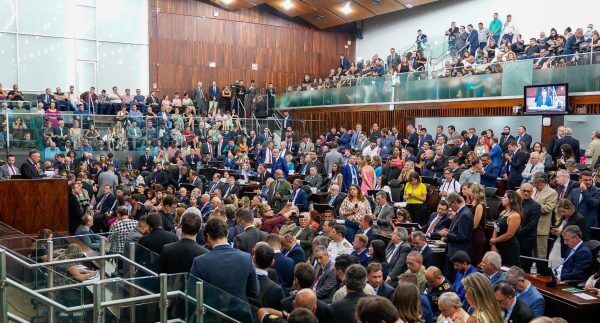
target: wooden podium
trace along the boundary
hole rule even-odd
[[[27,234],[37,235],[40,229],[46,228],[58,232],[68,232],[68,188],[66,179],[38,179],[34,180],[16,179],[0,181],[0,221],[14,228]]]

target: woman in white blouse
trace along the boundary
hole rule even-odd
[[[460,193],[460,189],[461,187],[460,183],[453,178],[452,174],[452,170],[448,167],[446,167],[443,172],[443,176],[444,178],[442,181],[439,191],[439,193],[441,200],[445,200],[445,197],[451,193],[454,192]]]

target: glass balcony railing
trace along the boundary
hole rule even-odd
[[[569,89],[571,93],[600,91],[600,51],[566,56],[556,56],[541,60],[539,58],[487,64],[477,64],[455,68],[450,67],[435,71],[419,71],[374,77],[350,77],[334,82],[328,81],[306,90],[285,92],[277,95],[277,109],[360,104],[389,104],[403,102],[473,98],[485,98],[523,95],[523,86],[535,84],[562,83],[569,83]]]

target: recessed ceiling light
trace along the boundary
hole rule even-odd
[[[234,0],[223,0],[223,3],[226,5],[232,4],[230,3]]]
[[[409,4],[406,5],[406,7],[410,9],[411,7],[412,9],[413,5],[409,3]]]
[[[320,14],[317,14],[313,16],[314,19],[318,21],[323,21],[327,18],[326,17]]]
[[[374,5],[379,5],[381,4],[381,0],[371,0],[371,3]]]
[[[343,14],[350,14],[351,12],[350,1],[346,2],[343,8],[342,7],[342,11],[345,13]]]
[[[290,10],[292,8],[292,4],[291,0],[286,0],[283,2],[283,6],[286,10]]]

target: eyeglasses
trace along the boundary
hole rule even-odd
[[[521,192],[526,193],[532,193],[532,190],[525,190],[521,189]]]

